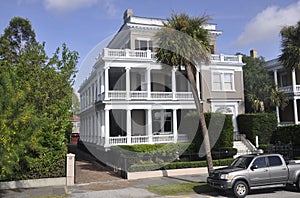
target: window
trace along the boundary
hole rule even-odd
[[[152,52],[153,48],[152,42],[151,40],[147,40],[137,39],[135,41],[135,49],[138,50],[151,50]]]
[[[215,91],[234,91],[234,73],[232,72],[213,72],[212,79],[212,90]]]
[[[266,162],[265,157],[258,157],[260,158],[256,158],[252,165],[253,166],[257,166],[257,168],[262,168],[267,167],[267,166]]]
[[[269,166],[281,166],[282,164],[282,159],[281,161],[280,157],[276,156],[269,156],[268,158],[269,162]]]
[[[281,87],[283,87],[287,86],[287,74],[285,73],[280,75],[281,83]]]

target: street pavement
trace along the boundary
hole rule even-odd
[[[220,198],[227,197],[232,197],[232,194],[226,193],[221,195],[217,192],[198,194],[185,195],[173,196],[161,196],[150,192],[146,190],[147,187],[168,184],[191,182],[202,182],[206,181],[206,174],[166,177],[152,178],[133,180],[129,181],[121,178],[111,170],[97,162],[97,160],[88,154],[77,149],[76,145],[69,145],[69,151],[76,154],[76,174],[75,185],[67,187],[65,186],[57,186],[38,188],[7,190],[0,190],[0,198],[23,198],[46,197],[55,195],[59,197],[86,198],[164,198],[183,198],[216,197]],[[287,191],[283,190],[267,190],[263,191],[255,191],[246,197],[255,198],[267,197],[274,198],[283,198],[281,197],[293,198],[300,197],[300,193],[291,190]]]

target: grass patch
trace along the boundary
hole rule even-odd
[[[198,193],[196,194],[212,192],[213,190],[212,188],[207,185],[207,183],[203,182],[189,182],[189,183],[169,184],[162,185],[156,186],[151,186],[147,188],[147,190],[153,193],[160,195],[176,195],[191,194]]]

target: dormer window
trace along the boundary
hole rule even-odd
[[[149,39],[136,39],[135,42],[135,49],[138,50],[151,50],[152,52],[153,48],[152,41]]]

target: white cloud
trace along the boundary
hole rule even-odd
[[[99,1],[97,0],[44,0],[44,5],[47,10],[62,12],[68,12],[73,11],[86,7],[90,7],[94,5]]]
[[[118,13],[118,10],[115,6],[112,0],[106,0],[105,2],[105,6],[106,12],[109,14],[107,15],[114,16]]]
[[[296,3],[292,4],[284,8],[280,8],[276,6],[272,6],[268,7],[264,10],[256,15],[249,23],[247,23],[243,32],[234,43],[237,46],[244,46],[249,44],[258,42],[274,40],[278,38],[280,31],[283,26],[290,25],[295,25],[300,19],[300,0]]]

